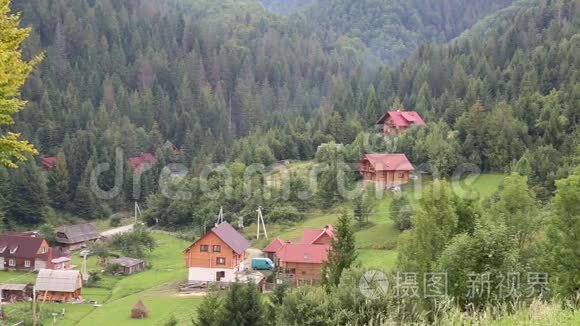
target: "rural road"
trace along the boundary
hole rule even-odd
[[[134,224],[130,224],[130,225],[123,226],[115,228],[105,231],[101,232],[101,235],[104,237],[110,237],[114,235],[119,234],[130,232],[132,229],[133,231]]]

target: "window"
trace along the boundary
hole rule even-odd
[[[207,245],[200,245],[200,251],[203,252],[208,252],[209,250],[209,246]]]
[[[10,253],[13,254],[18,250],[18,246],[16,246],[10,249]]]
[[[219,245],[213,245],[212,250],[214,252],[221,252],[221,246]]]
[[[41,247],[40,253],[43,254],[47,252],[47,248],[45,247]]]
[[[24,265],[27,269],[28,268],[32,265],[31,264],[30,260],[25,260]]]
[[[217,257],[216,260],[216,264],[219,265],[225,265],[226,263],[226,258],[222,257]]]
[[[399,178],[403,178],[404,174],[403,172],[399,172],[398,175]]]
[[[9,259],[9,266],[15,266],[15,260],[13,259]]]
[[[0,253],[2,253],[6,250],[7,246],[3,245],[5,246],[0,247]]]

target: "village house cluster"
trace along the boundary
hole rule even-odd
[[[62,226],[55,230],[54,238],[56,243],[52,246],[38,232],[7,232],[0,234],[0,270],[11,272],[17,272],[36,273],[36,280],[34,284],[24,283],[0,283],[0,297],[3,302],[14,302],[30,300],[36,296],[37,300],[45,302],[82,302],[81,290],[88,277],[71,264],[71,255],[74,251],[85,250],[90,243],[100,241],[103,237],[91,223]],[[121,275],[130,274],[144,270],[146,264],[143,260],[126,257],[120,257],[110,261],[110,264],[114,264],[119,267],[116,274]]]

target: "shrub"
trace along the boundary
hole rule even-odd
[[[294,222],[302,219],[304,215],[295,207],[290,205],[286,205],[282,206],[278,206],[274,208],[269,212],[268,217],[270,221],[275,222],[279,222],[290,221]]]
[[[393,198],[390,208],[390,214],[391,218],[395,223],[396,227],[401,231],[410,229],[412,227],[411,218],[413,216],[414,212],[413,208],[405,196],[401,195]]]
[[[111,227],[117,227],[121,224],[122,216],[119,214],[113,214],[115,215],[111,216],[110,221],[109,223]]]

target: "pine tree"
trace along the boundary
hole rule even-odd
[[[6,216],[8,217],[10,224],[19,225],[32,225],[42,222],[43,218],[43,210],[48,203],[46,182],[38,167],[32,162],[27,162],[21,166],[21,168],[9,174],[8,181],[5,187],[5,191],[4,195]]]
[[[59,209],[64,209],[70,199],[69,186],[70,181],[69,178],[67,164],[64,152],[62,150],[57,154],[56,161],[56,165],[49,170],[47,184],[49,197],[51,201],[52,206]]]
[[[340,216],[336,228],[335,238],[332,239],[331,246],[327,259],[323,264],[322,271],[322,284],[328,287],[339,285],[341,276],[345,270],[350,268],[357,259],[357,255],[354,235],[351,223],[351,218],[347,212],[343,211]]]
[[[551,254],[549,257],[558,288],[558,292],[565,297],[578,300],[578,294],[580,290],[580,276],[577,271],[580,270],[580,253],[577,249],[580,235],[580,169],[577,168],[575,172],[567,178],[562,180],[557,181],[557,191],[553,201],[554,205],[554,209],[548,230],[548,244]]]
[[[32,60],[27,62],[23,59],[20,47],[23,41],[27,39],[30,33],[30,28],[19,28],[21,15],[10,13],[10,0],[0,0],[0,126],[14,124],[13,116],[25,105],[25,101],[18,99],[20,89],[26,80],[34,65],[41,60],[41,56],[37,56]],[[19,134],[10,132],[3,134],[0,128],[0,164],[13,168],[17,167],[16,162],[27,160],[27,154],[38,154],[31,143],[27,141],[19,139]]]

